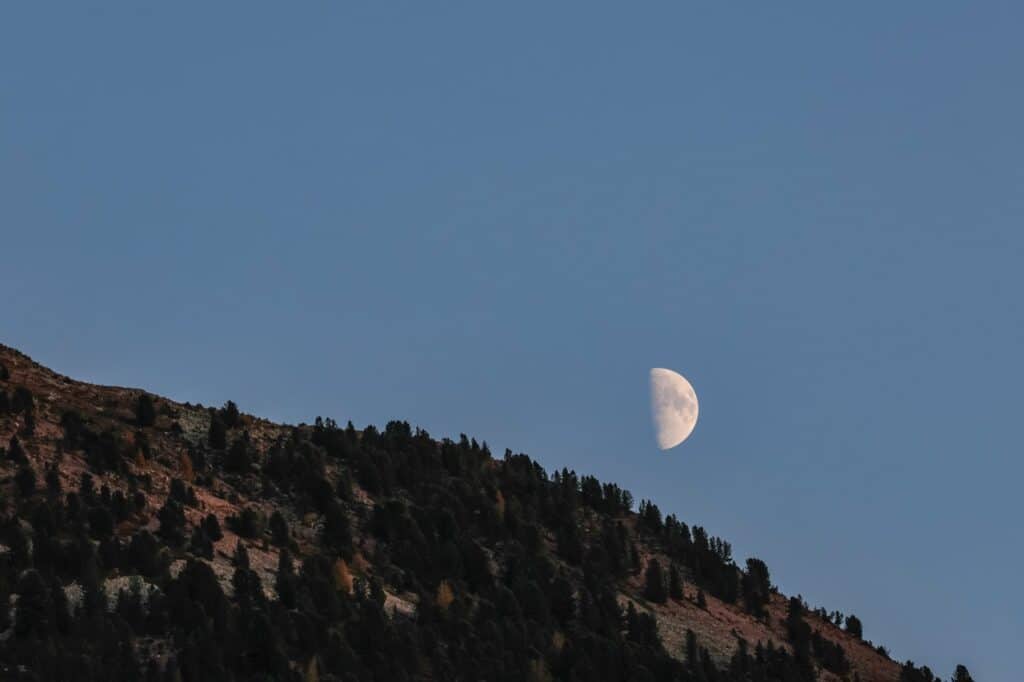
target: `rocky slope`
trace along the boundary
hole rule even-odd
[[[435,570],[418,576],[411,559],[403,557],[397,531],[382,530],[385,503],[397,499],[410,508],[424,503],[405,496],[401,472],[380,474],[385,483],[368,485],[361,459],[335,454],[322,426],[282,426],[256,417],[175,402],[137,389],[91,385],[59,375],[12,348],[0,346],[0,390],[6,394],[7,409],[0,411],[0,444],[6,451],[0,467],[3,515],[33,541],[37,541],[38,521],[23,516],[39,506],[45,490],[80,491],[86,474],[101,498],[134,500],[127,512],[117,513],[111,538],[93,531],[91,538],[101,555],[111,546],[124,548],[144,530],[158,538],[167,536],[162,515],[176,479],[195,497],[183,506],[186,539],[211,515],[216,518],[223,537],[211,538],[212,556],[205,557],[188,542],[168,542],[160,549],[167,571],[146,577],[113,563],[101,571],[110,610],[115,610],[119,591],[140,584],[142,593],[166,591],[190,560],[209,564],[229,599],[233,597],[239,543],[244,547],[266,602],[278,600],[276,581],[282,547],[287,547],[296,564],[323,551],[326,516],[323,504],[316,502],[315,484],[287,484],[270,472],[272,452],[309,450],[330,497],[336,489],[350,524],[351,544],[335,553],[343,576],[335,586],[347,596],[372,583],[383,590],[383,610],[388,618],[415,620],[422,601],[447,610],[445,590],[453,589],[469,613],[482,609],[488,592],[474,586],[470,576],[438,580]],[[716,668],[728,669],[741,642],[751,651],[770,642],[794,654],[787,622],[788,599],[773,589],[765,605],[766,617],[753,617],[740,597],[730,604],[702,586],[692,571],[635,512],[594,511],[583,504],[576,518],[584,550],[591,547],[603,523],[620,523],[632,548],[631,565],[610,582],[620,606],[653,616],[665,653],[680,662],[680,675],[697,677],[693,661],[687,661],[687,630],[692,631]],[[507,580],[511,570],[509,514],[530,518],[528,511],[505,509],[505,500],[519,500],[508,471],[510,460],[494,460],[474,441],[485,471],[465,483],[482,489],[457,494],[482,497],[494,508],[467,512],[468,516],[494,515],[501,531],[474,531],[473,541],[486,554],[487,582]],[[841,647],[849,667],[839,672],[829,671],[817,657],[811,664],[817,679],[900,680],[901,666],[867,643],[808,609],[802,616],[812,633]],[[167,673],[169,661],[184,659],[183,644],[173,636],[149,631],[132,642],[141,670],[190,678],[183,662],[179,672]],[[548,565],[572,585],[578,606],[590,554],[574,560],[559,529],[538,521]],[[680,562],[683,579],[682,596],[655,603],[645,597],[645,568],[655,558],[665,567]],[[10,604],[1,624],[3,642],[16,642],[18,585],[33,562],[29,558],[0,589]],[[334,680],[327,655],[287,653],[290,674]],[[439,458],[453,474],[444,479],[451,490],[460,491],[459,465],[448,464],[445,444],[422,440],[410,435],[408,450],[434,443],[430,456]],[[528,671],[537,679],[560,677],[556,653],[540,652]],[[47,679],[10,650],[3,670],[26,679]],[[81,580],[64,570],[63,584],[72,612],[82,600]],[[575,632],[571,616],[553,625],[553,648],[564,650],[561,640]],[[287,523],[287,543],[277,542],[265,522],[277,512]],[[28,496],[20,488],[19,471],[33,471],[38,488]],[[223,447],[211,445],[213,420],[227,421]],[[444,663],[418,664],[423,678],[444,677]],[[232,445],[244,438],[244,462],[232,464]],[[256,531],[242,528],[237,520],[247,514],[258,520]],[[10,540],[0,550],[9,561],[16,551]],[[154,408],[152,416],[140,415],[140,399]],[[381,445],[382,457],[397,458]]]

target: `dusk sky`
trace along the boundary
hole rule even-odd
[[[1024,12],[1017,3],[807,3],[786,7],[586,2],[340,7],[341,3],[4,4],[0,17],[0,341],[69,376],[98,383],[140,386],[175,399],[217,405],[233,398],[244,411],[292,423],[327,416],[361,425],[403,418],[439,437],[466,434],[537,458],[548,470],[566,467],[613,482],[732,542],[738,560],[759,556],[782,591],[861,617],[865,637],[946,677],[963,662],[980,681],[1010,680],[1024,641],[1020,492],[1024,319],[1024,87]],[[651,429],[647,382],[650,367],[670,367],[690,379],[700,399],[700,422],[683,445],[661,453]]]

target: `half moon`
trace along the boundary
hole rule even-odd
[[[692,432],[697,422],[699,408],[696,393],[687,379],[674,371],[662,368],[652,368],[650,372],[651,406],[653,423],[658,447],[663,450],[671,449],[683,442]]]

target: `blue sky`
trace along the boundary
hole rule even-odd
[[[362,425],[401,417],[440,436],[463,433],[536,456],[548,469],[565,466],[612,480],[733,542],[737,555],[764,558],[781,589],[862,618],[867,637],[946,676],[961,661],[981,680],[1010,680],[1024,639],[1019,498],[1024,268],[1022,9],[1011,3],[794,4],[784,8],[658,3],[640,6],[593,3],[351,5],[235,3],[7,5],[0,12],[0,288],[4,292],[0,339],[68,375],[104,383],[138,385],[178,399],[216,405],[233,398],[247,411],[296,423],[322,414]],[[701,419],[690,441],[664,454],[655,449],[647,408],[647,370],[655,365],[677,369],[692,381],[701,399]]]

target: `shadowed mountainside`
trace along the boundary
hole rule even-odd
[[[318,418],[314,425],[284,426],[238,412],[233,402],[219,408],[182,404],[135,389],[89,385],[54,373],[12,349],[0,345],[0,600],[0,677],[6,680],[552,680],[936,680],[928,669],[897,663],[862,637],[858,618],[817,609],[777,593],[764,562],[754,559],[737,568],[728,543],[634,498],[618,486],[564,470],[549,474],[524,454],[493,458],[486,444],[468,438],[437,440],[401,421],[360,430]]]

